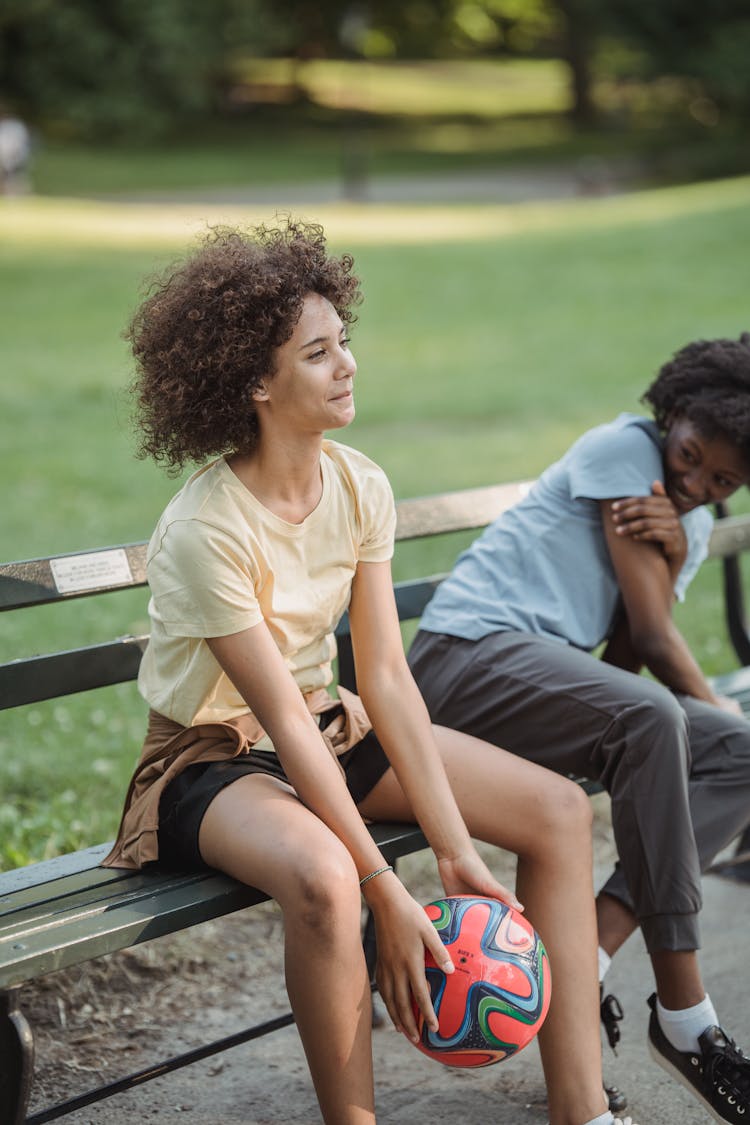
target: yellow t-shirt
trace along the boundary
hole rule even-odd
[[[231,719],[248,712],[248,706],[214,658],[204,638],[232,634],[265,621],[302,693],[328,687],[332,680],[331,662],[336,652],[333,630],[349,603],[351,582],[358,563],[386,561],[393,555],[395,507],[389,482],[380,468],[359,452],[334,441],[324,441],[321,459],[322,495],[317,508],[300,524],[290,524],[269,511],[243,486],[222,457],[192,475],[166,508],[151,539],[147,557],[147,574],[150,590],[151,636],[139,670],[139,689],[153,710],[185,726]]]

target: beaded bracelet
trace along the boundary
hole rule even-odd
[[[385,865],[379,868],[378,868],[362,878],[359,882],[359,886],[361,887],[370,880],[386,872],[394,870],[392,865]]]

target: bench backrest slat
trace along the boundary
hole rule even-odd
[[[144,586],[146,582],[146,556],[147,542],[59,555],[46,558],[0,564],[0,611],[23,608],[27,606],[47,604],[75,597],[89,596],[99,593]]]
[[[534,481],[520,481],[513,483],[449,492],[439,495],[400,500],[397,504],[397,518],[396,541],[403,541],[450,532],[476,529],[486,526],[502,512],[516,504],[529,490]]]
[[[121,546],[89,550],[36,559],[0,564],[0,612],[98,594],[115,590],[146,586],[146,540]],[[397,503],[396,541],[400,542],[452,532],[482,528],[526,495],[534,481],[520,481],[509,484],[462,490],[437,495],[402,500]],[[750,548],[750,515],[722,518],[714,527],[709,548],[709,557],[724,557]]]
[[[84,691],[130,681],[136,678],[142,655],[148,640],[148,635],[123,637],[114,641],[46,655],[20,659],[0,666],[0,710],[31,704]]]
[[[709,545],[709,558],[725,558],[750,548],[750,515],[738,515],[720,519],[715,522]]]
[[[147,541],[115,547],[89,550],[37,559],[0,564],[0,611],[18,609],[31,605],[48,604],[76,597],[85,597],[115,590],[146,586],[146,563]],[[402,500],[397,503],[397,521],[396,540],[400,542],[446,532],[483,527],[524,495],[532,482],[517,483],[458,491],[437,496]]]
[[[116,547],[70,553],[46,558],[0,564],[0,612],[119,590],[146,587],[146,540]],[[121,638],[66,651],[30,657],[0,665],[0,710],[28,704],[135,679],[147,636]],[[452,532],[482,529],[526,494],[534,481],[509,483],[398,501],[396,542],[403,542]],[[750,516],[725,517],[715,524],[708,555],[725,559],[750,546]],[[400,621],[418,619],[443,576],[437,575],[430,578],[397,583],[395,592]],[[354,686],[348,618],[345,614],[336,632],[339,643],[339,673],[342,684]],[[732,636],[735,646],[745,637],[741,597],[737,595]]]

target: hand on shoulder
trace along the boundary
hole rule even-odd
[[[677,511],[672,502],[666,494],[663,483],[656,479],[652,485],[652,494],[648,496],[619,498],[612,503],[612,517],[617,535],[629,537],[637,541],[653,542],[659,544],[666,558],[677,571],[681,568],[687,556],[688,545],[686,535]]]

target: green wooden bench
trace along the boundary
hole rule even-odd
[[[95,1088],[27,1117],[33,1075],[34,1037],[21,1007],[22,986],[42,976],[264,902],[267,896],[218,873],[140,873],[101,868],[99,864],[110,844],[98,843],[84,850],[0,874],[0,1125],[42,1125],[109,1096],[292,1023],[291,1012]],[[0,611],[9,611],[145,586],[146,542],[0,565]],[[16,660],[0,666],[0,710],[34,704],[135,679],[147,636],[126,636],[103,643]],[[397,540],[404,541],[481,528],[526,492],[528,481],[401,501],[398,505]],[[750,666],[750,643],[745,627],[737,553],[750,545],[750,517],[727,518],[716,525],[710,553],[723,558],[727,625],[741,664]],[[407,824],[383,824],[370,828],[389,862],[426,846],[421,831]],[[418,619],[441,577],[434,576],[395,584],[400,620]],[[346,616],[338,627],[340,683],[354,687],[353,662]],[[750,667],[721,678],[720,689],[741,699],[750,712]],[[746,852],[750,841],[743,840],[732,863],[738,875],[747,874]],[[374,933],[369,921],[363,937],[370,970],[374,965]]]

